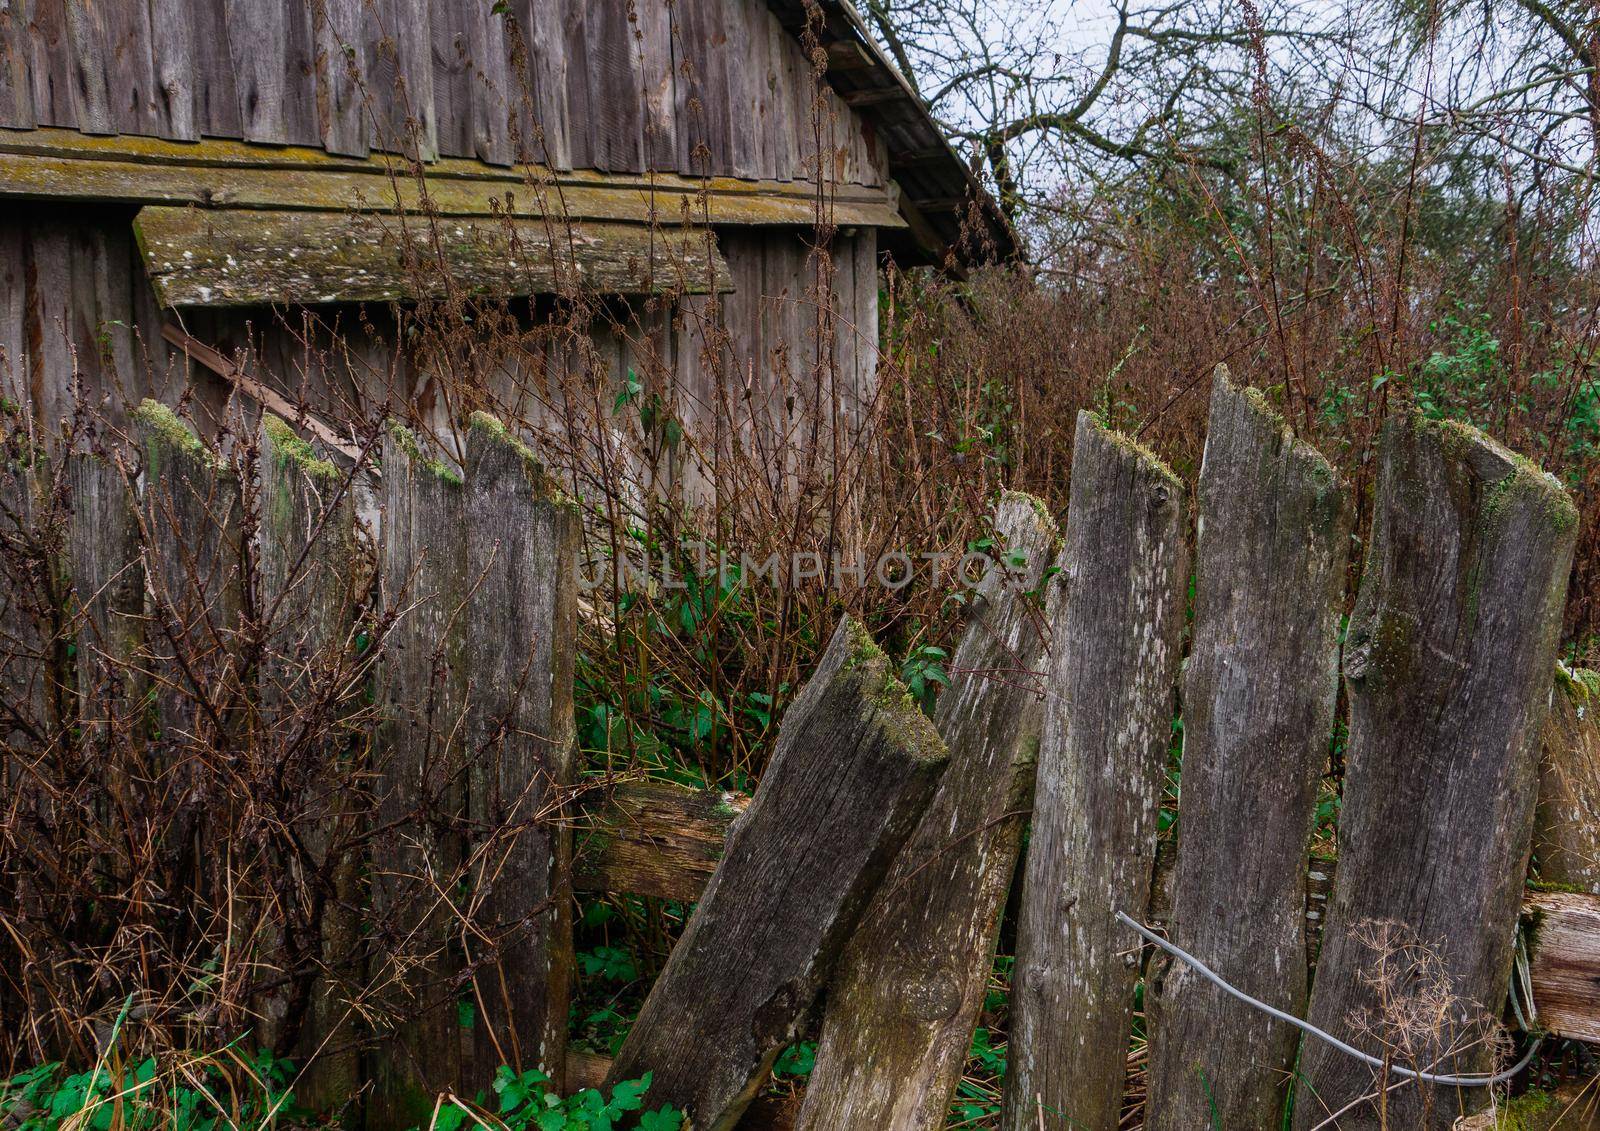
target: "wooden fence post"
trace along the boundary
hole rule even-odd
[[[974,613],[950,664],[952,682],[939,699],[936,721],[952,760],[923,819],[889,871],[828,985],[822,1034],[799,1121],[799,1127],[821,1131],[847,1127],[937,1131],[945,1126],[952,1093],[960,1080],[988,983],[999,921],[1016,864],[1027,807],[1031,801],[1042,714],[1039,666],[1047,647],[1042,594],[1059,548],[1059,533],[1043,504],[1030,496],[1010,492],[1002,497],[993,525],[1001,540],[1000,567],[990,570],[973,600]]]
[[[269,413],[263,415],[260,460],[259,597],[270,644],[260,676],[265,748],[278,763],[282,781],[305,783],[291,810],[301,815],[295,832],[313,862],[305,883],[318,897],[316,961],[326,973],[317,976],[300,1004],[299,1035],[295,1045],[302,1071],[295,1084],[296,1100],[314,1110],[335,1109],[361,1091],[353,1020],[353,959],[361,931],[357,912],[359,863],[352,845],[358,813],[350,786],[356,774],[350,736],[335,734],[305,750],[291,746],[300,733],[294,717],[309,708],[321,719],[344,713],[360,668],[352,643],[355,615],[372,576],[356,547],[354,503],[349,482],[279,418]],[[287,989],[274,995],[268,1012],[287,1011],[296,1004],[296,996]],[[279,1025],[295,1023],[293,1018],[272,1018]]]
[[[470,581],[466,572],[461,478],[453,470],[423,455],[416,438],[396,424],[384,439],[382,466],[384,511],[379,573],[386,615],[397,614],[381,645],[376,823],[384,832],[373,845],[372,896],[375,935],[387,945],[371,975],[402,1020],[373,1053],[367,1074],[373,1086],[367,1109],[368,1126],[385,1131],[428,1122],[437,1090],[458,1082],[471,1037],[458,1018],[460,961],[452,946],[457,933],[455,884],[461,863],[460,818],[464,805],[462,733],[465,700],[464,619]]]
[[[893,858],[921,818],[947,759],[943,742],[893,673],[891,663],[862,627],[847,617],[841,622],[812,678],[784,715],[776,750],[753,801],[731,830],[723,858],[611,1068],[609,1084],[654,1074],[647,1102],[686,1109],[697,1131],[727,1131],[735,1125],[827,977]]]
[[[1306,1002],[1306,861],[1320,775],[1326,762],[1336,698],[1338,643],[1351,519],[1339,474],[1250,390],[1235,390],[1220,367],[1215,379],[1199,492],[1195,609],[1184,696],[1184,740],[1177,873],[1170,937],[1244,992],[1298,1014]],[[1236,1001],[1175,962],[1146,1003],[1151,1037],[1146,1126],[1154,1130],[1279,1127],[1299,1033]]]
[[[465,738],[472,767],[469,817],[473,828],[491,833],[472,848],[471,867],[475,920],[468,945],[476,1007],[475,1048],[471,1074],[479,1087],[489,1087],[497,1065],[539,1069],[560,1084],[563,1074],[573,960],[571,929],[571,837],[560,808],[574,775],[573,685],[577,623],[577,560],[581,530],[577,507],[559,496],[535,456],[491,416],[474,414],[467,439],[466,501],[467,567],[472,584],[465,651],[471,681]]]
[[[1543,733],[1534,853],[1537,876],[1545,883],[1578,888],[1600,895],[1600,676],[1588,670],[1559,674],[1553,691],[1550,713]]]
[[[1385,1043],[1407,1067],[1455,1073],[1483,1070],[1491,1060],[1481,1025],[1503,1008],[1534,816],[1539,733],[1545,717],[1577,522],[1576,510],[1556,480],[1468,427],[1401,416],[1386,423],[1381,444],[1374,532],[1347,638],[1344,666],[1351,704],[1351,731],[1339,834],[1339,864],[1308,1015],[1311,1022],[1380,1056]],[[1294,1126],[1307,1130],[1343,1110],[1340,1127],[1449,1127],[1457,1116],[1486,1102],[1485,1089],[1450,1090],[1405,1083],[1380,1094],[1373,1070],[1318,1040],[1303,1042]],[[1437,961],[1435,980],[1416,950],[1395,950],[1408,943],[1432,949]],[[1454,1000],[1439,1010],[1427,982]]]
[[[1083,411],[1078,417],[1061,583],[1067,590],[1054,624],[1032,831],[1025,875],[1012,1000],[1012,1027],[1002,1126],[1009,1131],[1037,1131],[1039,1125],[1109,1131],[1118,1125],[1140,947],[1113,917],[1118,910],[1138,915],[1147,905],[1155,847],[1158,807],[1171,732],[1188,566],[1184,537],[1183,487],[1163,464]]]
[[[143,641],[159,738],[149,742],[152,764],[164,777],[161,788],[176,796],[232,798],[230,792],[213,788],[212,775],[222,772],[208,752],[233,747],[253,708],[239,677],[236,635],[243,610],[245,573],[249,565],[244,536],[240,483],[234,470],[164,404],[146,399],[132,415],[143,453],[144,485],[139,513],[145,584],[150,597]],[[195,887],[212,906],[227,906],[232,883],[230,854],[213,850],[235,825],[235,814],[222,806],[186,804],[176,807],[166,829],[139,829],[134,835],[156,838],[176,873],[192,872]],[[236,1014],[224,1024],[248,1023]]]

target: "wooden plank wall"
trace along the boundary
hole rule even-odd
[[[191,389],[196,421],[214,433],[234,405],[252,422],[258,406],[162,339],[161,325],[173,322],[232,362],[242,358],[246,374],[335,423],[373,419],[389,409],[442,428],[451,410],[433,380],[429,359],[394,350],[395,320],[386,306],[323,305],[314,307],[160,310],[133,243],[131,209],[26,205],[0,220],[0,394],[32,406],[41,433],[57,436],[74,413],[76,380],[115,426],[126,418],[122,407],[148,396],[171,403]],[[718,434],[737,429],[748,452],[773,456],[767,466],[776,476],[807,426],[815,392],[803,378],[811,371],[817,348],[817,274],[805,238],[787,228],[725,231],[722,247],[737,293],[683,298],[678,309],[613,303],[589,322],[585,348],[548,331],[555,314],[543,300],[524,308],[528,313],[479,323],[511,330],[513,340],[497,349],[476,348],[474,373],[482,408],[561,431],[582,431],[564,417],[574,391],[592,400],[589,373],[603,368],[614,387],[630,369],[675,401],[683,424],[701,455],[715,451]],[[834,342],[828,375],[848,422],[859,423],[871,409],[878,324],[877,238],[872,228],[837,237],[826,273]],[[690,470],[689,487],[708,482],[702,472]]]
[[[782,28],[763,0],[639,0],[633,16],[621,0],[510,0],[503,15],[460,0],[155,0],[150,4],[96,4],[81,0],[15,0],[0,16],[0,127],[27,129],[44,126],[185,140],[208,136],[321,147],[332,153],[362,155],[371,150],[472,158],[503,166],[519,160],[616,172],[671,171],[689,174],[784,180],[814,176],[819,149],[831,180],[864,185],[883,185],[887,152],[861,117],[826,88],[820,145],[813,129],[813,77],[798,40]]]

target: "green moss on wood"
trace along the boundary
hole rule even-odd
[[[1028,507],[1033,511],[1040,525],[1046,532],[1053,546],[1059,549],[1063,544],[1063,538],[1058,524],[1043,500],[1029,493],[1009,489],[1002,492],[1000,501],[1002,506],[1008,502],[1015,502]]]
[[[419,439],[413,431],[397,421],[391,421],[389,425],[390,434],[397,440],[402,450],[418,467],[440,479],[459,487],[462,483],[462,477],[445,461],[428,455],[424,452]]]
[[[1130,436],[1113,428],[1105,418],[1097,413],[1091,413],[1090,417],[1094,425],[1107,441],[1119,449],[1131,455],[1169,483],[1172,487],[1181,490],[1181,481],[1165,461],[1160,458],[1152,449]]]
[[[216,467],[219,462],[189,426],[182,421],[169,407],[148,397],[134,410],[133,419],[157,441],[166,448],[194,459],[208,466]]]
[[[331,462],[317,457],[312,445],[297,434],[289,424],[275,414],[267,413],[263,415],[263,430],[271,442],[273,452],[281,467],[297,467],[311,479],[334,480],[339,478],[338,468]]]
[[[853,617],[846,616],[844,623],[851,640],[851,650],[843,666],[843,671],[861,673],[864,698],[877,710],[877,717],[891,738],[918,760],[929,762],[945,762],[949,753],[938,732],[894,671],[889,658],[864,626]]]

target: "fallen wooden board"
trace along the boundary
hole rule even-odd
[[[749,801],[739,794],[696,791],[664,783],[627,781],[581,802],[580,827],[604,832],[582,834],[573,888],[580,891],[629,893],[694,903],[711,875],[728,827]],[[1528,890],[1523,903],[1524,922],[1533,928],[1533,988],[1540,1025],[1558,1037],[1600,1042],[1600,895]],[[1310,857],[1307,868],[1307,933],[1313,958],[1336,865],[1330,857]],[[1164,843],[1158,855],[1146,922],[1160,927],[1170,914],[1174,856]],[[1558,947],[1542,955],[1540,947]]]
[[[466,159],[445,159],[426,166],[422,177],[394,155],[344,159],[316,150],[208,138],[198,143],[129,136],[91,137],[72,130],[40,129],[16,132],[0,130],[0,197],[274,209],[379,212],[414,211],[443,216],[559,217],[663,224],[770,225],[812,226],[816,217],[816,190],[809,182],[747,181],[730,178],[693,179],[669,175],[612,175],[587,171],[556,173],[539,166],[497,167]],[[829,220],[841,227],[905,228],[907,223],[887,190],[842,186],[827,199]]]
[[[341,213],[145,207],[134,220],[134,232],[156,295],[164,306],[217,306],[406,300],[455,293],[497,296],[584,292],[605,294],[696,293],[732,289],[727,268],[708,229],[657,230],[644,225],[501,219],[414,219]]]

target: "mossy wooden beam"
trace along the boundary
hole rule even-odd
[[[1545,720],[1576,531],[1576,510],[1557,481],[1469,427],[1401,416],[1386,422],[1380,446],[1373,533],[1345,643],[1343,666],[1350,703],[1350,733],[1339,832],[1339,863],[1307,1018],[1344,1040],[1362,1041],[1357,1020],[1379,1010],[1383,990],[1373,975],[1384,942],[1374,942],[1372,923],[1400,924],[1405,937],[1435,950],[1444,988],[1458,1004],[1444,1021],[1413,1037],[1413,1056],[1456,1073],[1484,1071],[1492,1058],[1474,1019],[1500,1015],[1513,958],[1513,937],[1529,856],[1538,781],[1538,739]],[[1487,1103],[1485,1089],[1395,1088],[1379,1112],[1371,1069],[1320,1042],[1306,1042],[1299,1061],[1293,1125],[1304,1131],[1341,1112],[1340,1125],[1444,1128]]]
[[[611,1083],[653,1073],[649,1101],[685,1108],[697,1131],[727,1131],[737,1123],[779,1054],[791,1040],[893,859],[923,814],[946,760],[944,743],[895,676],[893,666],[861,627],[847,618],[837,629],[813,677],[783,717],[775,753],[751,806],[733,827],[721,862],[609,1072]]]
[[[405,162],[390,157],[344,158],[305,148],[258,145],[223,139],[183,142],[132,136],[92,137],[69,130],[41,129],[0,132],[0,197],[272,209],[415,213],[445,216],[564,217],[573,220],[605,220],[673,226],[682,224],[811,226],[815,219],[815,190],[809,183],[605,174],[585,171],[556,174],[542,167],[502,168],[464,159],[445,159],[428,165],[420,179]],[[832,221],[842,227],[904,228],[907,224],[885,190],[843,186],[829,202]]]
[[[1295,435],[1252,390],[1235,389],[1221,366],[1215,374],[1200,482],[1194,616],[1184,687],[1184,768],[1172,938],[1241,990],[1293,1013],[1303,1009],[1307,992],[1306,858],[1320,780],[1333,727],[1351,514],[1344,483],[1322,455]],[[1182,1131],[1201,1126],[1278,1127],[1300,1035],[1194,976],[1186,964],[1157,964],[1145,997],[1151,1030],[1148,1126],[1154,1131]]]
[[[1147,905],[1156,845],[1158,802],[1167,765],[1188,571],[1183,489],[1160,462],[1083,411],[1078,417],[1063,558],[1065,596],[1055,614],[1032,828],[1019,916],[1008,1074],[1001,1126],[1010,1131],[1035,1131],[1042,1119],[1099,1130],[1118,1126],[1138,966],[1128,960],[1130,940],[1114,913]]]
[[[821,1038],[799,1125],[813,1131],[850,1127],[940,1131],[946,1124],[952,1094],[961,1078],[989,979],[1000,918],[1016,865],[1025,814],[1031,800],[1041,721],[1042,662],[1048,637],[1042,596],[1059,548],[1059,533],[1044,504],[1028,495],[1006,493],[993,521],[1005,567],[989,571],[975,597],[972,616],[950,664],[954,680],[940,697],[935,721],[952,759],[928,811],[889,872],[829,983]]]
[[[146,207],[135,217],[135,234],[158,300],[170,307],[410,300],[454,293],[497,297],[582,291],[601,294],[696,293],[730,289],[727,267],[708,230],[658,232],[641,225],[595,223],[569,227],[537,220],[438,220],[329,213]]]

